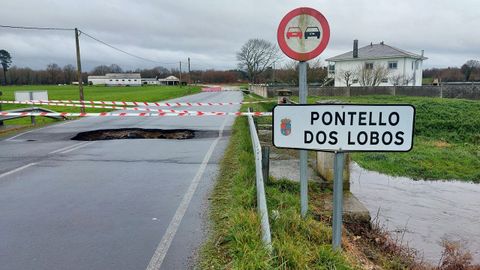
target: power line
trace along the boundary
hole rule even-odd
[[[110,48],[130,56],[141,60],[155,63],[165,65],[175,65],[178,63],[176,62],[171,62],[169,63],[156,61],[154,60],[139,56],[121,49],[95,37],[83,31],[79,30],[78,29],[79,32],[92,39]],[[39,30],[62,31],[75,31],[75,28],[70,28],[48,27],[40,27],[22,26],[4,25],[0,25],[0,28],[18,29],[27,30]]]
[[[19,29],[28,30],[42,30],[61,31],[74,31],[74,28],[67,28],[49,27],[39,27],[21,26],[4,25],[0,25],[1,28]]]
[[[149,59],[136,55],[121,49],[110,44],[95,37],[94,37],[83,31],[80,31],[81,33],[90,38],[106,46],[123,53],[135,58],[142,60],[160,64],[170,65],[177,64],[176,62],[168,63],[159,62],[154,60]]]

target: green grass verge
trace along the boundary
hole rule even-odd
[[[211,230],[212,235],[203,247],[200,258],[199,265],[200,269],[348,269],[352,268],[343,255],[333,252],[330,247],[331,239],[331,227],[309,216],[305,221],[300,218],[299,207],[299,184],[286,181],[277,181],[266,186],[267,202],[271,217],[270,221],[274,251],[271,255],[264,249],[261,239],[261,230],[256,208],[255,167],[247,120],[245,117],[238,117],[235,122],[230,142],[220,166],[220,174],[212,195],[211,215],[213,226]],[[318,187],[312,184],[312,192],[320,192]]]
[[[469,181],[480,183],[480,101],[418,97],[394,96],[368,96],[346,97],[323,97],[313,96],[308,98],[308,103],[314,103],[319,100],[339,100],[351,103],[374,104],[413,104],[416,109],[414,149],[406,153],[353,153],[353,160],[359,163],[364,168],[395,176],[404,176],[416,179],[447,180],[451,179]]]
[[[125,101],[157,101],[175,98],[200,92],[200,87],[194,86],[151,86],[119,87],[89,86],[84,86],[84,94],[85,100]],[[49,100],[79,100],[79,95],[78,86],[72,85],[61,86],[51,85],[29,85],[25,86],[4,86],[0,88],[3,93],[0,99],[5,100],[14,100],[14,91],[39,90],[48,90]],[[50,106],[40,105],[44,107],[60,112],[80,112],[80,108],[74,107]],[[12,125],[30,125],[30,118],[22,118],[18,119],[5,121],[5,124]],[[18,108],[29,107],[24,105],[2,104],[2,110],[8,110]],[[49,123],[56,121],[52,119],[37,117],[38,124]],[[109,109],[97,109],[87,108],[86,112],[94,112],[109,111]]]

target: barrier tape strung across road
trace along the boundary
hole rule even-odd
[[[59,103],[69,103],[84,104],[97,105],[95,104],[104,105],[129,106],[140,106],[163,107],[180,107],[203,106],[224,106],[229,105],[252,104],[259,103],[276,102],[272,100],[244,102],[139,102],[135,101],[131,102],[121,101],[95,101],[63,100],[32,100],[30,101],[21,101],[22,103],[14,103],[19,101],[0,101],[0,103],[21,104],[29,104],[34,103],[38,104]]]
[[[222,91],[222,87],[205,87],[201,89],[203,93],[204,92],[218,92]]]
[[[96,105],[68,103],[43,102],[18,101],[0,101],[0,103],[11,104],[37,105],[55,106],[72,107],[94,108],[103,109],[127,110],[140,111],[145,111],[163,113],[189,113],[191,112],[196,113],[197,111],[178,110],[168,109],[167,110],[161,109],[152,109],[144,107],[132,107],[116,106]]]
[[[93,116],[98,117],[129,117],[133,116],[138,117],[152,117],[175,116],[245,116],[249,115],[256,116],[270,116],[273,114],[270,112],[205,112],[198,111],[180,112],[174,113],[162,112],[142,112],[136,113],[114,112],[88,113],[69,113],[65,112],[59,113],[35,112],[12,112],[0,111],[0,116],[31,116],[68,117],[89,117]]]

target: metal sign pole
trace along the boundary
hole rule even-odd
[[[301,207],[301,216],[305,218],[308,210],[308,187],[307,168],[307,164],[308,152],[305,150],[299,150],[300,160],[300,185]],[[299,61],[299,104],[306,104],[307,102],[308,91],[307,82],[307,63],[304,61]]]
[[[343,199],[343,181],[344,159],[344,152],[336,152],[334,160],[334,173],[333,206],[333,220],[332,224],[333,230],[332,245],[334,250],[341,250],[342,225]]]

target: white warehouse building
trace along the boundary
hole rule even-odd
[[[334,85],[339,87],[350,86],[392,86],[396,85],[415,86],[422,86],[422,72],[423,60],[428,59],[423,56],[423,52],[419,55],[387,45],[383,42],[376,44],[371,44],[358,49],[358,40],[354,40],[353,50],[349,52],[326,59],[329,64],[328,71],[328,77],[334,79]]]
[[[118,86],[141,86],[142,81],[140,73],[108,73],[103,76],[88,76],[88,85],[97,85]]]

